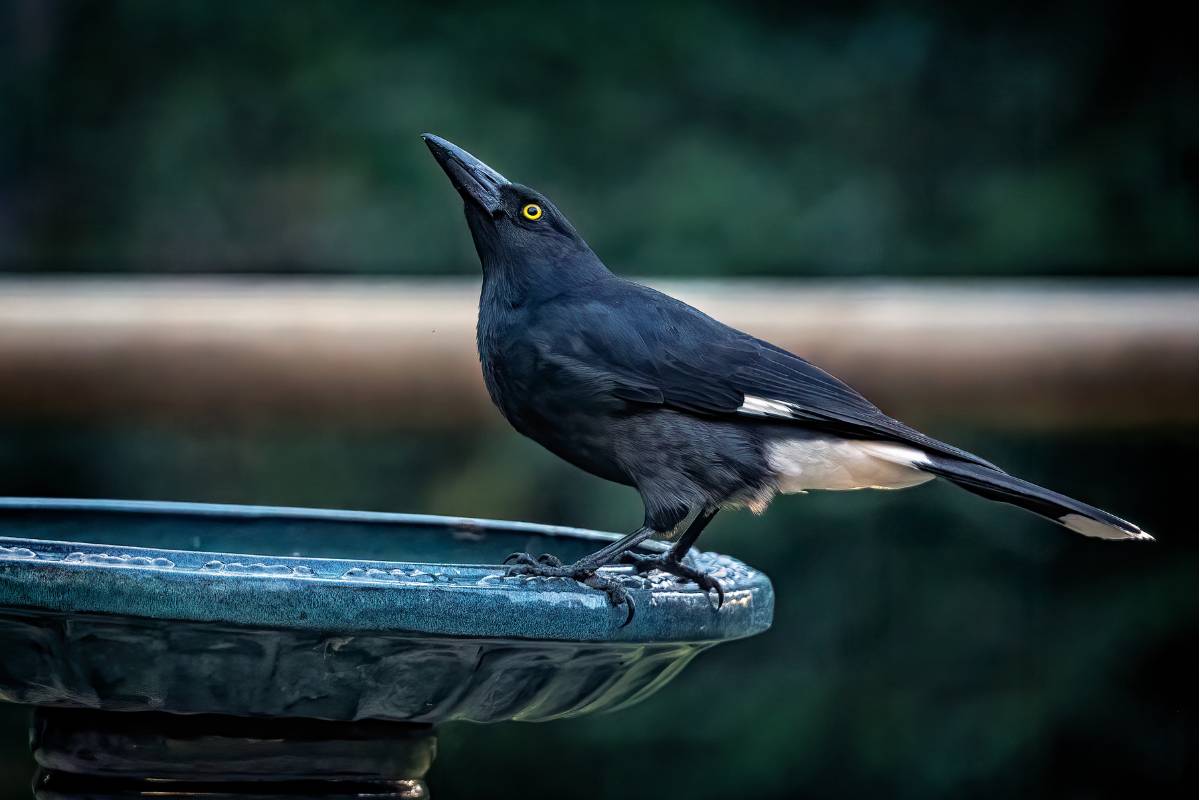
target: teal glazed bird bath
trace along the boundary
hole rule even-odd
[[[571,561],[616,538],[613,534],[522,523],[384,513],[177,503],[0,498],[0,699],[36,707],[31,738],[41,773],[34,787],[42,797],[111,796],[140,791],[143,782],[245,797],[271,785],[271,797],[335,786],[350,794],[425,796],[423,777],[435,754],[435,725],[446,722],[546,721],[627,707],[660,689],[699,653],[715,644],[763,632],[771,623],[774,592],[766,576],[727,556],[692,551],[695,564],[723,582],[725,604],[661,572],[638,577],[628,566],[605,570],[631,593],[637,612],[627,626],[625,608],[612,608],[605,595],[566,579],[508,575],[501,562],[511,551],[548,552]]]

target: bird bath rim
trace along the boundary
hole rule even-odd
[[[394,633],[430,637],[624,643],[720,642],[760,633],[770,627],[774,595],[768,577],[733,559],[714,553],[693,553],[699,565],[724,583],[726,600],[721,609],[696,587],[659,573],[640,577],[627,567],[610,571],[631,593],[638,610],[630,626],[620,627],[626,611],[610,607],[605,595],[567,579],[508,576],[500,563],[505,550],[566,548],[580,555],[615,539],[617,535],[582,529],[471,518],[341,510],[147,501],[28,498],[0,498],[0,607],[272,628]],[[261,538],[255,547],[210,549],[143,545],[166,538],[168,544],[183,544],[175,531],[190,526],[196,530],[279,530],[302,538],[324,556],[271,553],[272,539]],[[474,560],[450,559],[328,557],[330,544],[319,541],[322,528],[331,538],[390,544],[398,532],[408,531],[416,545],[443,555],[476,554]],[[105,541],[104,520],[146,528],[139,543]],[[73,533],[69,540],[42,538],[40,533],[55,528]]]
[[[611,571],[638,604],[634,622],[622,628],[626,610],[610,607],[606,596],[568,579],[509,576],[499,562],[510,550],[537,548],[576,558],[614,539],[612,534],[526,523],[351,511],[130,501],[0,498],[0,700],[36,706],[34,746],[45,787],[160,775],[189,786],[226,778],[231,759],[256,780],[360,779],[406,786],[424,797],[423,777],[433,757],[436,727],[443,722],[539,722],[623,709],[657,692],[698,654],[718,643],[762,632],[770,625],[774,594],[766,575],[712,552],[692,556],[724,581],[727,602],[718,610],[707,595],[668,576],[638,576],[627,568]],[[366,730],[368,745],[382,732],[384,751],[358,752]],[[386,727],[360,727],[366,720]]]

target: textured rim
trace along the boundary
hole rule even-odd
[[[610,607],[604,595],[569,580],[506,576],[503,567],[478,564],[446,564],[295,557],[158,549],[0,536],[0,606],[42,613],[86,613],[149,619],[220,623],[259,628],[406,633],[430,636],[637,643],[714,642],[757,634],[770,627],[774,597],[768,577],[736,560],[714,553],[696,553],[697,565],[723,582],[726,602],[718,612],[710,596],[664,575],[637,576],[627,567],[605,571],[629,589],[638,610],[631,625],[620,627],[626,611]],[[399,527],[444,528],[449,531],[522,533],[610,542],[616,535],[580,529],[478,519],[353,511],[132,501],[0,498],[0,520],[7,512],[66,511],[96,512],[98,528],[107,514],[175,515],[188,518],[304,519]],[[79,538],[89,538],[85,522]]]

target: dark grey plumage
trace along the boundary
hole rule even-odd
[[[466,218],[483,267],[477,342],[486,385],[493,401],[516,429],[585,471],[638,489],[647,508],[643,526],[619,542],[571,566],[520,554],[516,569],[535,574],[572,576],[608,592],[615,602],[629,602],[623,592],[595,570],[620,558],[642,569],[660,568],[720,591],[719,585],[682,563],[688,549],[719,508],[746,506],[762,511],[775,493],[811,489],[904,488],[938,475],[982,496],[1017,505],[1084,534],[1109,538],[1150,538],[1134,525],[1095,508],[1010,476],[981,458],[930,437],[887,416],[851,387],[796,355],[723,324],[680,301],[612,274],[551,202],[532,189],[512,182],[451,143],[426,133],[424,140],[465,201]],[[637,558],[626,553],[646,537],[675,535],[679,540],[665,558]]]

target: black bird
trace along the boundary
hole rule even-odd
[[[644,523],[636,531],[573,564],[563,565],[553,556],[512,555],[514,573],[570,577],[606,592],[614,605],[625,603],[632,618],[633,603],[616,582],[597,573],[598,567],[631,562],[640,573],[657,568],[718,592],[718,608],[724,596],[718,582],[683,562],[691,546],[719,509],[746,507],[761,513],[776,493],[831,490],[907,488],[940,477],[985,498],[1016,505],[1084,535],[1108,539],[1151,539],[1139,527],[1097,508],[1014,477],[980,457],[936,440],[886,415],[848,385],[798,356],[719,322],[687,304],[611,273],[561,212],[541,193],[510,181],[462,149],[435,135],[421,137],[464,200],[466,219],[484,271],[476,339],[489,396],[516,429],[569,462],[597,476],[637,488],[645,505]],[[661,557],[637,556],[631,549],[650,537],[675,539]]]

